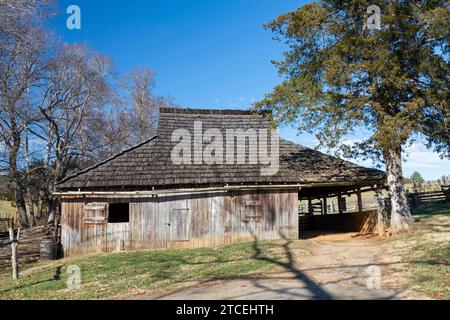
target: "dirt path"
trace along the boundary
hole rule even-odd
[[[410,292],[403,290],[397,279],[391,276],[390,265],[397,263],[397,259],[394,255],[386,254],[388,249],[383,240],[375,237],[369,238],[356,237],[353,233],[352,234],[325,236],[314,238],[309,254],[302,252],[297,252],[295,248],[288,254],[289,258],[287,263],[283,264],[277,271],[263,277],[240,280],[231,280],[211,282],[157,296],[150,296],[140,297],[140,299],[160,299],[217,300],[250,299],[260,300],[271,299],[280,299],[284,300],[295,299],[403,299],[412,297]],[[376,288],[368,289],[368,279],[371,285]],[[380,286],[377,290],[377,280]]]

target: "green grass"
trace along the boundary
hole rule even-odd
[[[224,279],[250,277],[272,272],[277,269],[277,264],[266,260],[255,257],[255,243],[245,243],[216,248],[140,251],[86,256],[51,262],[42,262],[37,264],[30,269],[23,271],[19,280],[15,282],[11,278],[9,272],[0,274],[0,299],[101,299],[125,296],[134,296],[152,292],[162,292],[166,290],[184,287],[201,282]],[[286,253],[282,242],[262,242],[256,245],[262,251],[262,255],[283,263],[286,259]],[[68,290],[66,283],[68,278],[67,269],[68,265],[77,265],[81,271],[81,289]],[[294,241],[290,248],[307,247],[308,241]]]
[[[450,203],[442,203],[438,204],[433,204],[420,206],[412,209],[411,210],[412,215],[418,218],[424,218],[430,215],[443,214],[450,214]]]
[[[391,240],[393,245],[401,252],[401,260],[406,263],[399,270],[407,282],[406,286],[427,296],[437,299],[450,299],[450,204],[440,204],[414,209],[415,218],[420,221],[420,225],[410,234],[395,237]]]

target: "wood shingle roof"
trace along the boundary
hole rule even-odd
[[[185,164],[177,165],[172,161],[171,154],[178,141],[172,142],[172,133],[178,129],[184,129],[191,133],[194,142],[194,122],[201,122],[203,131],[210,129],[217,129],[224,134],[224,145],[226,130],[241,129],[269,130],[273,127],[268,116],[256,115],[246,111],[180,109],[162,108],[160,112],[157,133],[153,138],[64,180],[56,188],[60,190],[142,190],[213,186],[263,184],[297,184],[359,182],[385,181],[385,173],[381,171],[362,167],[352,163],[302,146],[283,139],[279,143],[279,171],[273,176],[263,176],[260,169],[268,165],[256,164],[236,164],[226,164],[224,159],[224,164]],[[243,145],[238,145],[236,150],[242,150]],[[248,146],[246,147],[246,156],[248,161]],[[224,158],[227,151],[224,147]],[[204,147],[209,143],[203,143]]]

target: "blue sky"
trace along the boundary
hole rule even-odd
[[[85,43],[96,50],[109,56],[115,64],[117,70],[122,73],[128,72],[135,67],[146,66],[156,71],[156,94],[172,97],[176,103],[184,107],[242,109],[248,108],[252,103],[260,99],[281,81],[274,66],[269,61],[281,58],[285,47],[280,43],[273,40],[270,32],[263,29],[263,25],[283,13],[296,9],[308,1],[288,0],[97,0],[59,0],[60,11],[51,24],[67,43],[78,42]],[[418,170],[428,179],[436,179],[443,175],[450,173],[450,161],[441,160],[418,143],[409,150],[410,160],[405,163],[405,176],[410,175],[414,170]],[[82,30],[67,30],[66,25],[66,8],[74,4],[81,8]],[[285,138],[310,147],[315,147],[315,138],[306,134],[298,136],[295,130],[283,127],[280,134]],[[359,138],[350,136],[349,140]]]

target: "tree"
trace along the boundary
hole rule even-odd
[[[106,159],[120,152],[130,145],[130,139],[132,128],[130,127],[131,123],[129,112],[125,107],[119,107],[117,108],[112,108],[105,112],[98,110],[95,116],[89,119],[90,123],[89,127],[92,128],[92,139],[96,140],[97,150],[97,159]]]
[[[151,69],[145,68],[139,68],[122,77],[118,84],[116,92],[121,92],[114,99],[113,104],[114,108],[110,108],[105,112],[98,112],[93,119],[92,128],[97,142],[100,158],[109,157],[125,149],[150,138],[156,133],[156,128],[159,110],[162,107],[173,105],[168,98],[155,96],[154,92],[155,80],[154,82],[155,73]]]
[[[47,43],[46,32],[42,32],[40,23],[43,18],[50,15],[54,4],[52,0],[0,0],[0,80],[1,84],[0,93],[0,144],[4,152],[1,159],[2,171],[4,167],[10,178],[21,226],[28,227],[28,220],[25,202],[24,177],[21,173],[23,146],[24,137],[27,133],[27,128],[35,119],[36,115],[29,101],[34,87],[38,84],[42,70],[45,47]]]
[[[424,181],[425,181],[419,172],[415,171],[411,176],[410,179],[413,185],[414,192],[420,192],[422,189]]]
[[[36,25],[27,21],[16,25],[15,33],[11,34],[0,32],[0,142],[6,151],[5,157],[2,162],[6,166],[14,192],[21,225],[27,228],[28,222],[24,191],[23,178],[21,174],[21,153],[23,149],[23,138],[30,124],[36,120],[38,116],[37,112],[29,102],[31,93],[37,85],[42,76],[44,55],[46,43],[46,37]]]
[[[425,182],[424,178],[422,176],[419,172],[415,171],[415,173],[414,171],[410,178],[412,181],[417,183],[421,183]]]
[[[23,19],[30,19],[30,17],[35,17],[40,18],[48,16],[52,13],[54,5],[54,1],[50,0],[0,0],[0,25],[3,33],[16,34],[18,30],[17,29],[17,22]]]
[[[81,162],[87,158],[96,156],[95,150],[96,146],[93,131],[89,125],[95,122],[88,118],[94,118],[97,113],[97,109],[102,110],[108,100],[110,89],[108,82],[111,65],[109,59],[83,46],[77,45],[62,45],[54,57],[47,62],[47,69],[41,89],[40,101],[38,107],[42,120],[29,128],[32,133],[42,141],[47,146],[44,163],[51,174],[51,179],[49,185],[50,190],[68,174],[74,167],[74,163]],[[57,212],[58,204],[57,198],[53,197],[49,191],[50,196],[47,200],[49,204],[48,223],[53,223]]]
[[[428,144],[445,156],[450,154],[450,138],[448,121],[449,81],[449,59],[450,17],[448,1],[338,1],[322,0],[283,15],[266,25],[280,40],[284,39],[289,49],[285,54],[283,61],[275,62],[284,81],[255,106],[258,110],[270,109],[280,125],[296,123],[300,131],[315,132],[321,146],[332,148],[338,147],[347,155],[369,157],[382,160],[385,164],[392,207],[391,228],[394,232],[408,229],[412,221],[402,177],[402,150],[406,144],[419,135],[425,136]],[[374,30],[367,27],[367,8],[375,4],[381,8],[381,30]],[[369,131],[369,138],[349,146],[342,143],[343,138],[361,128]]]
[[[82,45],[63,45],[49,36],[50,31],[42,23],[52,12],[53,0],[0,0],[0,173],[8,175],[22,227],[29,227],[29,215],[32,224],[41,222],[46,217],[47,224],[52,225],[57,221],[58,199],[53,196],[54,186],[68,175],[150,137],[154,134],[159,107],[169,104],[165,98],[157,97],[153,94],[154,82],[154,72],[146,68],[138,69],[127,76],[120,83],[113,87],[112,65],[108,58]],[[31,209],[28,215],[27,206]]]
[[[48,200],[51,199],[51,188],[48,187],[52,185],[52,170],[41,160],[37,160],[30,163],[26,168],[24,175],[26,175],[27,205],[29,209],[31,221],[30,222],[31,225],[40,225],[46,222],[49,205]]]
[[[159,108],[170,104],[165,98],[154,96],[153,91],[155,84],[154,78],[156,73],[152,70],[147,68],[138,68],[125,76],[121,83],[121,87],[127,94],[122,98],[125,103],[131,106],[126,117],[128,120],[128,136],[127,143],[131,146],[148,139],[155,134]]]

